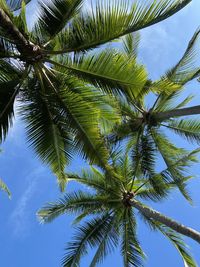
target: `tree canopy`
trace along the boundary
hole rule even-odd
[[[74,224],[78,224],[73,240],[68,243],[62,263],[63,267],[78,267],[83,256],[87,254],[88,247],[97,249],[90,265],[94,267],[116,248],[120,248],[124,267],[143,266],[145,254],[141,247],[137,232],[138,214],[151,229],[161,232],[175,246],[182,258],[185,266],[197,267],[182,237],[187,236],[200,243],[200,233],[166,216],[150,207],[149,201],[160,202],[167,198],[174,189],[178,189],[188,202],[193,203],[186,186],[194,176],[188,175],[188,167],[197,160],[198,149],[191,151],[179,147],[170,140],[166,132],[170,131],[196,144],[200,144],[200,121],[186,116],[200,114],[200,106],[187,107],[193,97],[191,95],[180,101],[179,97],[188,83],[200,77],[200,67],[195,65],[200,29],[195,32],[180,60],[157,80],[150,79],[147,68],[138,59],[138,52],[140,48],[140,35],[138,31],[165,20],[185,7],[192,0],[123,1],[125,0],[98,1],[88,10],[84,8],[85,0],[64,0],[40,1],[38,18],[31,28],[26,18],[26,6],[30,1],[0,0],[0,143],[5,140],[14,120],[16,104],[19,114],[25,123],[28,141],[42,162],[48,165],[56,176],[61,191],[65,190],[66,183],[73,181],[88,188],[66,193],[59,201],[48,204],[37,213],[41,222],[50,222],[58,216],[66,213],[76,215]],[[90,165],[90,169],[83,170],[81,174],[69,173],[66,168],[77,154]],[[159,155],[165,164],[165,169],[157,171],[156,166]],[[0,188],[10,194],[6,185],[0,179]],[[146,101],[152,97],[151,105]]]

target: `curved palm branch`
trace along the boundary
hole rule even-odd
[[[177,250],[182,257],[184,264],[184,266],[189,266],[193,267],[197,266],[197,264],[190,254],[188,250],[188,246],[184,243],[182,235],[181,235],[177,233],[171,229],[162,224],[155,221],[144,216],[142,216],[142,217],[147,224],[155,231],[157,230],[158,231],[166,237],[167,237],[172,244]]]
[[[195,33],[190,41],[186,50],[183,56],[177,64],[167,72],[166,76],[171,80],[176,83],[182,84],[183,85],[195,78],[199,76],[200,72],[199,68],[195,67],[195,60],[197,52],[197,48],[198,44],[200,30],[198,29]]]
[[[5,183],[4,184],[3,180],[0,179],[0,190],[1,190],[5,192],[6,192],[10,199],[11,196],[11,193],[9,189]]]
[[[72,21],[61,34],[57,36],[55,41],[58,45],[58,48],[50,53],[59,54],[65,52],[74,52],[85,51],[92,48],[98,47],[98,46],[113,40],[129,33],[134,32],[163,20],[177,12],[190,2],[190,0],[186,1],[173,1],[169,0],[157,1],[149,1],[145,4],[135,0],[133,4],[129,1],[119,1],[117,0],[111,5],[109,1],[105,1],[102,3],[98,2],[91,12],[86,11],[77,16],[75,20]],[[42,26],[39,31],[43,31]],[[79,0],[74,2],[80,2]]]

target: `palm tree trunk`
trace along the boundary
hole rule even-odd
[[[0,25],[1,27],[4,31],[9,37],[16,45],[19,51],[19,52],[23,54],[28,49],[30,45],[29,42],[23,35],[19,30],[14,24],[9,17],[4,11],[3,9],[0,9]]]
[[[170,111],[162,112],[155,114],[154,115],[156,119],[160,120],[164,120],[169,119],[173,117],[189,116],[192,115],[200,114],[200,105],[197,106],[189,107],[188,108],[176,109]]]
[[[138,210],[145,216],[149,218],[151,218],[158,222],[159,222],[172,229],[179,233],[189,237],[198,242],[199,244],[200,242],[200,232],[197,231],[191,228],[184,226],[184,225],[177,222],[168,217],[167,217],[156,211],[142,204],[134,199],[133,198],[130,202],[130,205]]]

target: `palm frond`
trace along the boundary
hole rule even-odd
[[[181,156],[186,154],[187,151],[185,149],[176,147],[167,137],[161,130],[155,128],[151,128],[150,131],[152,137],[155,142],[156,145],[158,150],[162,155],[164,157],[171,161],[173,165],[174,160]]]
[[[117,229],[118,227],[118,221],[115,215],[114,215],[107,228],[104,233],[104,237],[103,239],[98,246],[98,248],[91,262],[90,267],[94,267],[99,263],[103,262],[104,259],[114,251],[118,244],[119,234]]]
[[[20,71],[6,61],[0,60],[0,142],[2,142],[5,138],[9,129],[12,124],[14,115],[14,102],[18,92],[16,90],[17,85],[20,83]]]
[[[2,190],[7,193],[7,194],[9,197],[10,198],[11,197],[11,193],[9,189],[5,183],[0,179],[0,190]]]
[[[195,33],[190,41],[186,50],[183,56],[177,64],[171,69],[167,72],[166,76],[172,81],[176,83],[184,85],[186,83],[199,76],[200,74],[200,68],[195,67],[195,60],[197,52],[197,45],[200,32],[199,28]]]
[[[155,106],[155,111],[158,112],[162,112],[169,111],[175,109],[179,109],[186,106],[187,104],[191,102],[191,100],[195,97],[192,95],[190,95],[185,98],[181,101],[177,103],[177,100],[180,95],[181,91],[181,90],[177,91],[176,91],[170,94],[161,94],[157,96],[158,98],[157,103]]]
[[[83,51],[93,48],[113,40],[129,33],[134,32],[159,22],[169,17],[187,5],[191,0],[174,1],[170,0],[150,1],[140,2],[142,1],[134,1],[133,5],[130,1],[120,1],[116,0],[111,6],[110,1],[98,2],[94,8],[92,6],[92,12],[84,12],[79,15],[68,26],[65,31],[58,36],[56,42],[56,48],[61,50],[59,51],[54,51],[54,53],[74,52]]]
[[[104,234],[109,231],[112,220],[113,222],[113,217],[111,213],[106,213],[93,219],[78,227],[73,241],[69,242],[66,249],[66,253],[64,257],[63,256],[62,266],[65,267],[72,267],[79,266],[80,258],[87,254],[87,249],[89,244],[92,247],[99,246],[99,244],[101,244],[104,239]]]
[[[177,105],[174,107],[174,109],[178,109],[184,107],[189,103],[191,102],[194,97],[195,96],[190,94],[189,96],[188,96],[182,101]]]
[[[114,128],[112,130],[112,134],[111,132],[108,136],[108,141],[114,144],[115,144],[122,141],[123,140],[127,139],[128,140],[132,140],[132,147],[134,142],[134,141],[136,137],[138,129],[139,131],[141,127],[139,119],[137,122],[137,119],[134,123],[134,121],[123,122],[120,124],[116,124]]]
[[[149,89],[153,92],[157,93],[161,93],[165,95],[170,95],[174,93],[175,92],[179,91],[182,87],[182,86],[172,81],[167,78],[162,78],[158,80],[157,81],[151,82],[150,87]]]
[[[101,113],[95,104],[90,105],[90,102],[86,101],[86,94],[83,98],[81,94],[75,93],[74,88],[76,85],[75,81],[70,80],[66,84],[66,79],[61,81],[45,66],[37,66],[36,70],[40,80],[40,84],[43,88],[43,91],[48,95],[45,99],[48,109],[51,113],[49,118],[53,127],[56,127],[60,142],[55,144],[60,145],[60,149],[57,145],[57,151],[63,151],[63,157],[65,153],[68,158],[77,153],[81,154],[84,158],[88,159],[92,163],[103,167],[110,172],[110,168],[108,165],[109,153],[102,139],[99,124],[99,116]],[[30,140],[31,141],[35,142],[36,150],[42,143],[40,142],[41,138],[36,139],[33,134]],[[42,157],[42,158],[51,160],[51,163],[55,165],[53,157],[47,157],[45,153]],[[60,165],[63,171],[64,164],[64,160]],[[38,129],[40,134],[44,133],[39,127]],[[35,123],[34,122],[33,129],[39,124]],[[38,89],[40,92],[39,97],[41,97],[42,90]],[[62,170],[62,176],[65,180],[64,175]],[[44,103],[41,107],[45,108]],[[36,116],[40,113],[36,112]],[[44,150],[46,154],[48,150]],[[49,146],[52,147],[52,142]],[[47,121],[43,123],[48,124]],[[43,94],[41,98],[44,98]],[[40,152],[39,148],[38,152]]]
[[[45,2],[40,3],[40,14],[38,19],[37,26],[43,34],[47,36],[46,42],[47,40],[48,42],[50,38],[52,38],[64,28],[71,18],[75,16],[80,10],[82,3],[83,5],[83,0],[52,0],[50,1],[45,3]]]
[[[90,56],[83,56],[65,60],[65,57],[63,57],[61,63],[55,60],[49,63],[57,65],[64,69],[68,69],[72,75],[74,75],[94,85],[103,89],[107,92],[117,93],[119,89],[127,91],[130,86],[134,87],[137,92],[143,87],[146,82],[147,75],[145,68],[141,65],[137,64],[134,58],[126,59],[123,54],[119,54],[113,49],[108,49],[94,54]]]
[[[98,170],[97,168],[91,167],[91,169],[89,170],[82,170],[81,175],[78,175],[67,173],[67,176],[69,181],[76,181],[76,182],[91,188],[100,194],[108,194],[108,195],[112,194],[112,196],[118,196],[119,192],[116,190],[112,188],[112,183],[111,181],[108,183],[105,178],[105,175]],[[114,179],[113,184],[115,183],[116,185],[117,181],[115,180]]]
[[[197,120],[192,119],[194,120],[172,120],[174,121],[167,123],[169,124],[165,126],[168,127],[173,131],[182,137],[186,138],[189,141],[193,143],[198,143],[199,145],[200,139],[200,121],[196,119]]]
[[[170,183],[165,182],[163,178],[162,173],[160,174],[155,174],[154,176],[150,177],[148,182],[147,184],[147,180],[144,180],[140,182],[140,184],[139,185],[137,179],[134,184],[137,185],[135,193],[137,196],[138,197],[142,199],[149,200],[156,202],[160,202],[168,197],[168,196],[171,191],[172,187]]]
[[[89,159],[92,164],[96,164],[105,168],[107,168],[107,163],[109,156],[108,151],[102,139],[99,122],[99,117],[101,113],[100,109],[100,105],[98,105],[98,97],[93,104],[91,100],[94,95],[92,91],[86,89],[85,93],[78,93],[74,89],[77,85],[77,79],[67,79],[65,78],[61,84],[57,78],[46,68],[49,72],[52,75],[47,78],[52,79],[53,83],[55,80],[55,86],[51,81],[50,84],[54,91],[55,95],[60,107],[60,115],[63,119],[65,124],[70,128],[72,133],[73,133],[74,139],[73,145],[76,152],[80,153],[83,157]],[[56,89],[58,86],[59,90]],[[81,89],[84,90],[84,87]],[[79,82],[78,86],[80,86]],[[58,118],[59,121],[59,115]]]
[[[65,121],[72,131],[74,138],[73,145],[77,152],[79,152],[85,158],[90,159],[91,163],[106,167],[107,163],[108,157],[108,151],[103,142],[101,137],[99,125],[98,121],[99,115],[99,111],[93,107],[87,102],[82,99],[80,95],[74,93],[67,88],[61,92],[57,95],[61,101],[60,100],[61,108],[61,116],[65,117]]]
[[[152,221],[152,222],[159,231],[168,238],[178,251],[181,256],[183,260],[184,264],[185,267],[196,267],[198,266],[194,259],[191,255],[188,250],[188,247],[183,240],[181,235],[180,235],[171,229],[161,224]]]
[[[174,103],[176,99],[180,94],[180,89],[169,94],[165,93],[166,92],[158,94],[157,97],[156,102],[154,102],[154,111],[157,112],[162,112],[167,111],[173,109]]]
[[[124,214],[121,224],[122,237],[121,246],[121,252],[123,256],[124,260],[124,266],[127,267],[133,267],[143,266],[143,262],[145,258],[145,256],[140,246],[136,236],[136,224],[135,219],[130,209],[125,209]]]
[[[187,194],[187,198],[191,200],[189,194],[186,190],[186,186],[188,181],[195,177],[191,176],[184,176],[186,175],[179,176],[177,180],[174,180],[170,172],[170,168],[174,168],[173,167],[178,165],[179,168],[185,164],[188,165],[190,161],[193,161],[193,157],[199,152],[194,151],[179,160],[178,160],[168,168],[167,168],[161,172],[154,175],[154,176],[150,177],[148,181],[144,179],[139,181],[137,180],[135,181],[133,189],[134,189],[135,193],[139,198],[156,202],[160,202],[168,197],[172,190],[180,187],[180,184]]]
[[[0,83],[1,88],[0,91],[0,142],[2,142],[6,138],[9,128],[12,126],[14,114],[14,102],[16,97],[15,94],[15,88],[17,85],[19,81],[18,80],[15,80],[11,81]]]
[[[17,17],[16,15],[13,19],[13,21],[15,25],[22,34],[27,36],[27,38],[29,33],[28,31],[28,27],[26,19],[26,4],[23,0],[21,6],[21,11]]]
[[[12,11],[16,11],[20,9],[21,9],[23,4],[28,4],[28,3],[32,1],[30,0],[6,0],[6,2],[9,7]]]
[[[55,65],[53,70],[57,78],[57,80],[62,81],[62,87],[65,88],[67,87],[80,98],[86,102],[96,113],[99,112],[98,119],[100,123],[99,124],[102,134],[106,134],[108,132],[112,129],[114,124],[120,122],[120,117],[118,105],[116,98],[111,95],[106,94],[101,91],[97,88],[93,86],[88,86],[88,83],[81,80],[80,79],[70,75],[69,71],[65,70],[63,72],[63,68],[56,66]]]
[[[123,49],[126,54],[128,57],[132,57],[136,58],[138,54],[138,49],[140,41],[140,33],[138,32],[132,34],[128,34],[122,39],[123,43]]]
[[[183,196],[191,203],[192,201],[190,196],[187,190],[186,189],[186,185],[182,182],[184,178],[184,173],[186,170],[186,166],[191,164],[191,162],[196,161],[195,154],[198,153],[198,150],[195,150],[190,153],[188,153],[183,149],[179,149],[169,142],[164,135],[157,131],[151,129],[152,136],[155,142],[159,152],[161,155],[167,167],[167,170],[162,173],[163,178],[167,181],[174,180]]]
[[[0,39],[0,58],[10,58],[15,57],[16,48],[14,44],[10,43],[8,40],[1,36]]]
[[[78,192],[70,193],[66,194],[63,198],[58,201],[54,203],[50,203],[48,204],[39,211],[38,212],[38,217],[40,221],[46,223],[50,222],[59,216],[64,214],[68,212],[76,214],[83,214],[81,213],[86,212],[89,210],[93,210],[94,214],[96,212],[94,211],[102,212],[107,207],[105,206],[109,207],[109,197],[105,195],[97,196],[93,195],[93,194],[80,191],[76,191]]]
[[[143,132],[145,133],[142,133],[135,145],[136,146],[132,148],[132,159],[134,166],[134,168],[137,168],[139,172],[135,174],[143,173],[142,174],[143,176],[147,178],[151,177],[154,173],[155,167],[155,161],[156,153],[155,155],[156,149],[153,140],[151,136],[147,131],[147,133]],[[139,160],[139,168],[135,165]]]
[[[72,157],[73,141],[72,134],[61,123],[56,120],[56,117],[60,114],[56,104],[55,100],[48,91],[49,89],[47,85],[43,84],[43,80],[39,82],[37,79],[29,79],[26,90],[24,90],[23,95],[23,103],[20,108],[19,112],[22,116],[27,126],[26,125],[28,140],[34,148],[41,160],[49,165],[54,173],[56,174],[61,190],[64,190],[65,185],[67,180],[64,171],[65,167],[70,161]]]

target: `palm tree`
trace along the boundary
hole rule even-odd
[[[195,67],[195,49],[198,43],[198,39],[200,31],[199,29],[191,39],[184,55],[178,63],[157,81],[154,82],[148,79],[146,72],[145,67],[137,62],[137,54],[140,36],[138,34],[128,35],[123,40],[123,50],[117,50],[108,49],[107,52],[114,56],[113,62],[118,62],[118,58],[121,57],[121,64],[129,64],[130,68],[129,75],[140,69],[140,75],[143,69],[143,76],[138,83],[136,87],[128,86],[120,90],[120,95],[116,97],[119,103],[122,118],[121,123],[117,123],[108,136],[108,143],[128,144],[128,150],[131,150],[133,162],[136,172],[141,170],[146,177],[151,177],[154,173],[157,154],[161,155],[167,167],[173,166],[173,162],[184,152],[184,149],[176,147],[169,139],[166,134],[167,129],[193,143],[200,143],[200,119],[179,119],[179,116],[188,115],[200,114],[200,109],[196,107],[182,108],[190,102],[193,97],[190,96],[180,102],[179,97],[185,86],[188,82],[196,78],[200,75],[200,68]],[[179,179],[181,170],[170,167],[170,171],[175,180]],[[155,97],[152,97],[152,92],[155,92]],[[146,103],[149,97],[151,101]],[[151,104],[151,107],[146,106]]]
[[[122,255],[125,267],[137,266],[143,266],[143,261],[145,257],[137,237],[137,212],[151,228],[160,232],[171,241],[182,257],[185,265],[193,267],[197,266],[195,262],[190,255],[185,244],[182,239],[182,235],[188,236],[200,243],[200,233],[177,222],[152,209],[141,201],[142,200],[159,202],[168,196],[171,191],[176,188],[178,183],[185,184],[190,177],[182,175],[182,179],[175,183],[170,177],[169,168],[159,173],[152,177],[152,181],[156,181],[156,188],[152,186],[150,181],[145,179],[142,174],[133,179],[135,171],[132,164],[127,155],[120,156],[117,152],[113,159],[115,170],[119,174],[119,179],[108,178],[105,173],[93,167],[89,170],[83,171],[81,175],[69,174],[70,180],[78,183],[87,186],[88,190],[77,190],[67,194],[57,202],[52,202],[48,204],[38,212],[39,219],[43,222],[50,222],[62,214],[72,214],[76,215],[74,222],[76,224],[85,219],[85,222],[81,224],[76,228],[76,232],[72,241],[68,243],[65,255],[62,262],[62,266],[69,267],[79,266],[81,258],[88,253],[88,246],[91,248],[97,248],[96,252],[91,262],[90,267],[94,267],[99,263],[119,245],[120,249]],[[196,150],[181,157],[173,164],[180,168],[193,162],[196,154],[200,150]]]
[[[105,117],[105,120],[111,117],[111,109],[103,101],[104,93],[97,91],[99,87],[107,91],[120,89],[123,85],[130,84],[135,85],[141,75],[137,70],[135,78],[126,78],[127,66],[120,71],[118,67],[119,75],[116,79],[116,67],[106,73],[102,70],[109,66],[109,58],[105,54],[100,70],[89,69],[89,62],[84,62],[84,54],[104,44],[131,32],[137,31],[167,18],[186,6],[192,0],[161,0],[145,3],[134,2],[133,4],[128,1],[116,1],[111,5],[108,1],[103,4],[97,3],[91,12],[87,10],[82,10],[85,0],[55,0],[39,3],[40,10],[38,18],[31,31],[27,25],[25,7],[29,1],[9,1],[1,0],[0,7],[0,141],[4,140],[13,120],[14,112],[14,105],[16,98],[20,103],[20,113],[25,122],[29,141],[43,162],[47,163],[58,178],[58,182],[63,190],[67,178],[64,173],[64,169],[76,151],[95,164],[101,166],[110,171],[108,164],[109,154],[102,140],[99,125],[99,118]],[[17,14],[12,12],[21,8]]]

